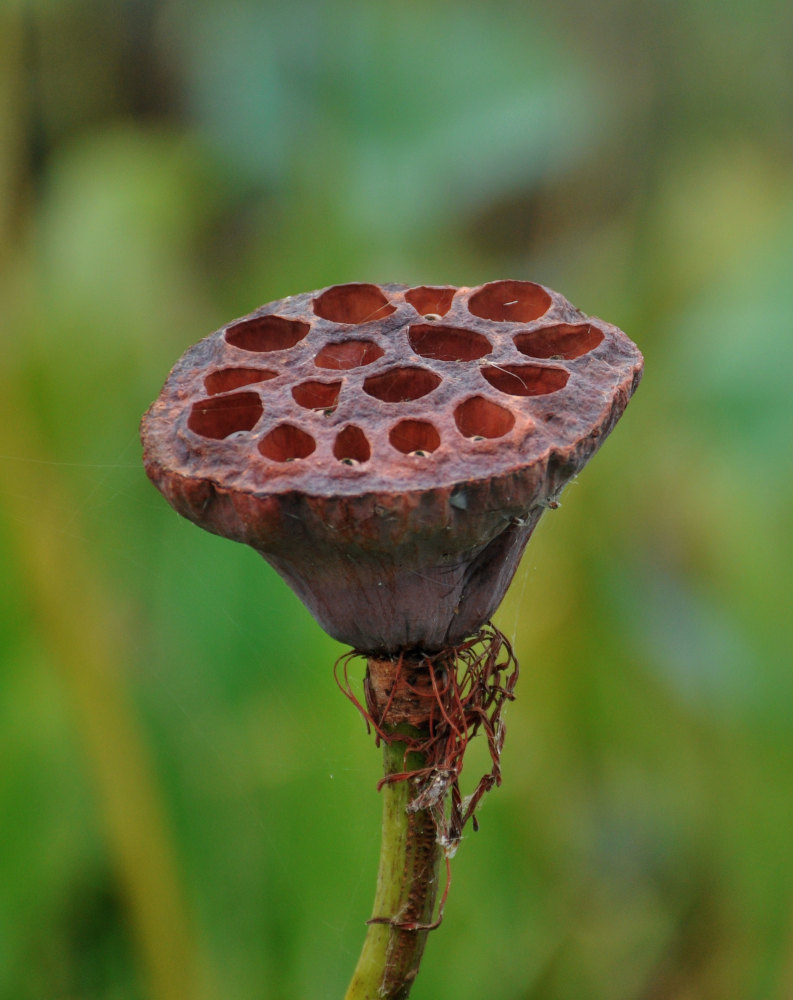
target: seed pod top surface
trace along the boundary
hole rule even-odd
[[[582,314],[558,293],[528,281],[497,281],[478,287],[345,284],[272,302],[195,344],[179,361],[143,421],[144,462],[149,476],[178,511],[208,530],[253,545],[285,577],[330,634],[363,650],[436,649],[476,631],[500,602],[534,523],[593,453],[621,415],[641,376],[642,358],[634,344],[614,326]]]

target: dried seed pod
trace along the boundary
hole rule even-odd
[[[500,603],[528,539],[544,509],[552,507],[565,484],[578,473],[616,423],[641,377],[643,359],[634,344],[614,326],[582,314],[560,295],[530,281],[495,281],[476,288],[346,284],[273,302],[219,330],[190,349],[174,367],[160,395],[143,419],[144,462],[149,476],[178,512],[209,531],[252,545],[277,569],[330,635],[364,652],[434,651],[459,642],[479,629]]]

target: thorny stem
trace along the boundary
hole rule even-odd
[[[428,810],[407,811],[414,792],[411,780],[385,781],[382,787],[383,807],[381,850],[373,913],[358,963],[344,1000],[406,1000],[416,977],[429,930],[438,889],[438,873],[441,849],[437,841],[436,826]],[[391,742],[384,742],[384,776],[419,771],[426,766],[426,756],[416,752],[406,752],[406,743],[399,741],[396,729]],[[405,725],[401,728],[408,737],[417,735],[417,731]]]

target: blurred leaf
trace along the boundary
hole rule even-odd
[[[720,721],[731,722],[764,709],[773,699],[773,691],[766,689],[767,679],[758,668],[751,644],[726,609],[717,607],[713,601],[682,580],[666,576],[656,567],[654,572],[632,586],[622,586],[619,593],[625,602],[624,619],[632,623],[633,641],[638,644],[641,658],[683,702],[699,711]]]
[[[80,315],[105,316],[111,338],[115,325],[125,329],[156,306],[167,303],[181,283],[181,265],[214,207],[211,198],[211,166],[193,137],[153,129],[119,126],[94,135],[61,149],[51,164],[46,191],[38,209],[37,245],[40,252],[43,277],[51,282],[50,293],[57,295],[58,307]]]
[[[748,253],[716,275],[703,290],[696,303],[666,320],[667,336],[675,348],[666,355],[663,373],[678,407],[693,420],[696,434],[724,436],[731,446],[715,458],[736,464],[771,462],[768,475],[747,484],[747,490],[761,499],[764,491],[786,486],[793,471],[793,451],[790,447],[791,408],[789,387],[793,382],[793,340],[788,332],[793,311],[793,283],[789,280],[793,265],[793,211],[788,204],[781,213],[780,224],[765,233],[762,243],[755,238]]]
[[[354,4],[297,3],[287,7],[236,0],[232,11],[205,4],[188,20],[177,3],[171,11],[171,32],[179,31],[194,113],[248,183],[274,185],[283,192],[302,184],[309,197],[334,201],[327,210],[346,213],[361,229],[388,230],[391,239],[414,228],[424,230],[510,187],[527,187],[548,171],[561,170],[597,138],[595,124],[604,118],[596,87],[576,60],[564,52],[540,18],[515,20],[485,9],[429,4],[390,11]]]

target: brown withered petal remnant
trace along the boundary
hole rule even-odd
[[[559,294],[529,281],[495,281],[476,288],[352,283],[278,300],[228,325],[191,348],[174,367],[160,395],[142,420],[144,459],[148,475],[178,512],[211,532],[252,545],[281,574],[329,634],[360,651],[385,655],[416,649],[426,653],[457,645],[478,631],[499,605],[537,520],[594,453],[620,417],[642,374],[642,358],[636,346],[616,327],[581,313]]]

